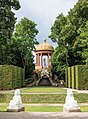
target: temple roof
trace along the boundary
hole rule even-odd
[[[46,42],[46,38],[44,38],[44,42],[41,44],[40,44],[36,47],[36,51],[54,51],[54,49],[52,45]]]

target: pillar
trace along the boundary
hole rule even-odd
[[[40,65],[40,53],[39,55],[39,67]]]
[[[48,55],[48,69],[49,67],[49,53]]]
[[[40,56],[38,52],[38,66],[40,66]]]
[[[42,63],[42,52],[41,55],[41,65],[43,68]]]
[[[51,62],[50,60],[51,58],[51,54],[48,54],[48,68],[52,67],[51,66]]]
[[[36,54],[36,66],[38,66],[38,54]]]

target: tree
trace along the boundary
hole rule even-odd
[[[86,0],[78,0],[77,4],[75,5],[73,9],[69,9],[71,10],[69,11],[67,16],[65,16],[62,14],[59,15],[56,19],[53,26],[51,28],[51,33],[49,37],[50,37],[52,41],[57,43],[58,45],[58,47],[60,47],[55,49],[55,52],[52,60],[58,59],[59,61],[57,62],[64,62],[62,63],[58,63],[58,67],[60,67],[61,66],[64,70],[65,63],[66,65],[67,66],[71,66],[79,64],[81,64],[85,63],[82,51],[80,48],[81,47],[76,47],[78,42],[78,38],[80,35],[79,29],[81,29],[85,26],[87,21],[88,21],[88,13],[87,15],[88,7],[88,1]],[[62,55],[59,55],[60,54],[64,54],[65,60],[65,62],[63,60],[59,60],[62,58]],[[59,48],[63,48],[62,49],[62,52],[59,51]],[[56,70],[57,68],[58,72],[60,71],[59,68],[58,69],[56,65]],[[53,60],[52,64],[52,66],[54,62]],[[55,53],[58,53],[56,56]],[[59,56],[58,55],[61,57],[57,58]],[[80,51],[81,53],[78,52]]]
[[[86,62],[88,65],[88,21],[87,21],[85,26],[84,27],[79,29],[78,32],[80,34],[78,38],[77,37],[77,41],[75,45],[75,49],[79,49],[77,51],[83,58],[84,59],[83,62]]]
[[[14,26],[16,22],[16,19],[14,15],[15,15],[12,11],[12,9],[18,10],[20,7],[19,1],[17,0],[0,0],[0,40],[3,39],[1,40],[6,40],[7,42],[7,39],[10,39],[14,30]]]
[[[67,51],[63,46],[58,46],[55,50],[52,56],[52,61],[51,59],[53,69],[52,70],[53,74],[56,74],[57,75],[59,79],[64,79],[64,71],[67,65],[66,66],[67,61],[66,63],[67,60],[65,58],[67,57],[65,56]],[[63,48],[63,52],[62,50]],[[58,53],[58,51],[59,51],[59,52]]]
[[[66,17],[61,13],[62,14],[58,15],[55,21],[53,26],[51,28],[51,35],[49,36],[52,40],[52,41],[57,43],[58,44],[62,43],[60,42],[61,34],[60,35],[61,31],[65,25],[66,25],[67,21]]]
[[[0,64],[8,64],[10,59],[9,58],[9,48],[10,48],[9,44],[12,34],[14,30],[14,28],[16,21],[15,15],[12,10],[12,9],[16,10],[20,9],[20,5],[18,0],[0,0]]]
[[[36,24],[34,22],[27,18],[23,18],[16,26],[16,30],[13,35],[12,39],[11,44],[15,50],[16,50],[19,55],[17,56],[16,54],[17,59],[19,59],[19,63],[18,61],[14,64],[18,66],[20,65],[20,66],[25,68],[29,67],[30,72],[29,73],[30,75],[33,70],[34,65],[33,64],[33,60],[34,62],[33,57],[34,57],[32,51],[36,50],[35,49],[35,45],[38,44],[37,39],[35,38],[38,32],[38,30],[36,28]]]

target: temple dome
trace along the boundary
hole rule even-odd
[[[41,44],[40,44],[36,47],[36,51],[54,51],[54,50],[53,46],[48,43],[46,43],[46,38],[44,38],[44,42]]]

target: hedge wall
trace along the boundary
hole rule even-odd
[[[78,68],[78,82],[77,80],[78,84],[77,86],[79,86],[76,88],[81,89],[88,89],[88,65],[84,66],[79,66],[81,67],[78,66],[77,70]]]
[[[23,69],[19,67],[11,65],[0,65],[0,89],[2,90],[9,89],[13,89],[22,87],[24,83],[23,74]]]
[[[88,65],[75,65],[77,66],[68,67],[65,71],[66,83],[66,87],[76,89],[88,89]]]

